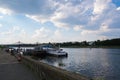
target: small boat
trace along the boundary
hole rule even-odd
[[[45,44],[47,45],[43,45],[35,47],[35,50],[46,51],[47,55],[51,56],[62,57],[63,56],[67,57],[68,55],[68,53],[64,51],[62,51],[64,50],[59,48],[54,46],[55,45],[49,44]]]

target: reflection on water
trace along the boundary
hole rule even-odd
[[[41,60],[41,61],[57,67],[58,67],[71,71],[85,75],[92,78],[106,80],[120,80],[120,63],[119,65],[120,61],[120,49],[109,49],[95,48],[91,49],[87,48],[64,48],[64,50],[68,52],[68,56],[67,58],[63,57],[64,58],[48,57],[44,58],[46,59]]]
[[[65,63],[62,61],[67,58],[63,57],[58,57],[60,58],[54,57],[46,57],[45,59],[41,60],[41,61],[49,64],[57,67],[61,67],[61,68],[65,66]]]

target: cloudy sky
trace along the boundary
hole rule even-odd
[[[32,43],[41,42],[39,43],[48,42],[57,42],[76,41],[85,41],[83,40],[91,41],[100,39],[101,40],[115,38],[119,38],[120,36],[120,0],[0,0],[0,43],[14,43],[20,41],[24,43]]]

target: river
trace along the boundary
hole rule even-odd
[[[39,60],[50,65],[52,65],[60,68],[65,69],[69,71],[75,72],[89,77],[92,78],[99,80],[120,80],[120,49],[114,49],[98,48],[91,48],[93,49],[87,48],[63,48],[64,51],[68,52],[68,56],[67,58],[65,57],[61,58],[51,57],[46,57],[45,59],[41,60]]]

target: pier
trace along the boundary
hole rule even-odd
[[[21,63],[17,61],[17,59],[13,56],[12,56],[8,53],[3,50],[0,50],[0,80],[39,80],[36,75],[31,72],[33,71],[31,71],[25,66]]]
[[[90,79],[86,77],[79,74],[78,74],[64,70],[53,66],[51,66],[42,62],[39,62],[35,60],[28,56],[22,56],[22,59],[19,63],[16,58],[3,50],[1,50],[0,53],[0,76],[1,80],[90,80]]]

